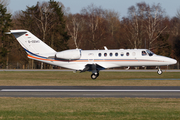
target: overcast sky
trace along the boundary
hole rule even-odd
[[[56,0],[54,1],[58,1],[62,2],[66,9],[68,7],[70,8],[70,12],[74,14],[80,12],[82,8],[86,7],[92,3],[97,6],[100,6],[105,9],[110,9],[120,13],[120,18],[124,17],[122,16],[127,16],[127,11],[130,6],[135,5],[140,2],[145,2],[151,5],[155,3],[156,4],[160,3],[162,8],[165,9],[166,13],[169,17],[173,17],[176,16],[177,10],[180,9],[180,0]],[[16,12],[14,11],[25,10],[27,5],[28,6],[36,5],[37,1],[41,1],[39,2],[46,1],[50,1],[48,0],[10,0],[10,3],[8,7],[12,13]]]

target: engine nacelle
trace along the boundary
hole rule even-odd
[[[62,59],[66,59],[70,60],[75,59],[80,59],[81,55],[81,49],[73,49],[71,50],[67,50],[59,52],[58,51],[55,55],[56,58]]]

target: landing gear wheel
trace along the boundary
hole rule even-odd
[[[96,76],[97,76],[98,78],[99,74],[98,72]]]
[[[160,69],[158,69],[157,73],[160,75],[164,72]]]
[[[94,79],[98,78],[97,77],[97,74],[96,76],[93,72],[93,74],[91,74],[91,78]]]

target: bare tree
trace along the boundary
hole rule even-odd
[[[167,25],[165,26],[162,25],[162,21],[166,19],[166,17],[164,17],[164,12],[161,7],[160,4],[156,4],[158,5],[152,5],[151,7],[148,5],[147,4],[146,11],[145,27],[145,29],[148,37],[149,45],[149,49],[151,49],[152,45],[152,44],[161,34],[167,27]]]
[[[173,36],[177,36],[180,35],[180,7],[177,11],[176,17],[173,17],[171,20],[171,27],[170,25],[171,29],[171,34],[173,34]]]
[[[114,36],[114,32],[116,32],[119,28],[119,24],[120,22],[119,17],[120,17],[119,13],[112,10],[105,10],[105,17],[108,22],[110,30],[109,28],[109,30],[111,34],[112,38]]]
[[[146,43],[145,41],[147,37],[147,42],[149,46],[149,49],[151,49],[153,43],[167,27],[168,26],[161,23],[167,18],[164,15],[165,12],[162,9],[160,5],[160,4],[155,5],[155,4],[151,6],[145,3],[146,2],[136,3],[136,7],[134,6],[130,7],[128,10],[128,14],[129,14],[128,18],[124,18],[126,30],[128,34],[126,35],[129,36],[129,35],[132,36],[127,38],[129,38],[128,40],[133,47],[134,45],[134,48],[143,48],[143,43],[147,44]]]
[[[128,18],[123,18],[124,22],[124,25],[126,29],[127,33],[125,33],[127,37],[128,40],[133,48],[140,48],[142,47],[142,43],[144,36],[145,33],[143,29],[144,29],[143,21],[144,19],[144,15],[143,13],[145,9],[145,7],[144,3],[140,4],[137,4],[137,9],[135,6],[131,6],[128,10],[128,14],[129,14]]]
[[[96,49],[97,45],[104,36],[105,34],[105,28],[104,28],[105,26],[103,25],[104,21],[104,13],[105,13],[103,9],[101,7],[97,7],[92,4],[91,5],[86,8],[85,8],[81,10],[81,14],[85,16],[86,17],[85,21],[88,29],[89,31],[89,36],[88,38],[92,45],[93,45],[93,49]]]
[[[78,48],[80,45],[81,41],[83,37],[83,36],[84,35],[79,33],[82,32],[84,21],[84,20],[81,15],[78,14],[74,15],[70,14],[66,17],[68,17],[66,26],[70,35],[71,35],[71,38],[74,42],[75,47]]]
[[[36,22],[35,20],[36,24],[41,32],[42,32],[43,36],[43,41],[45,41],[46,37],[46,35],[51,29],[56,24],[52,22],[55,18],[50,15],[53,15],[49,13],[52,13],[51,9],[49,8],[49,4],[46,2],[45,2],[41,4],[38,2],[35,9],[36,11],[32,14],[33,16],[36,20]]]
[[[173,17],[170,22],[170,32],[172,35],[173,36],[178,36],[180,33],[180,19],[176,18],[178,17]]]

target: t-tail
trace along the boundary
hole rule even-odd
[[[44,57],[48,57],[55,54],[57,52],[45,43],[35,36],[30,32],[26,30],[10,30],[10,34],[11,32],[15,37],[17,40],[21,45],[27,53],[29,58],[33,57],[36,56],[34,57],[39,57],[43,56]]]

